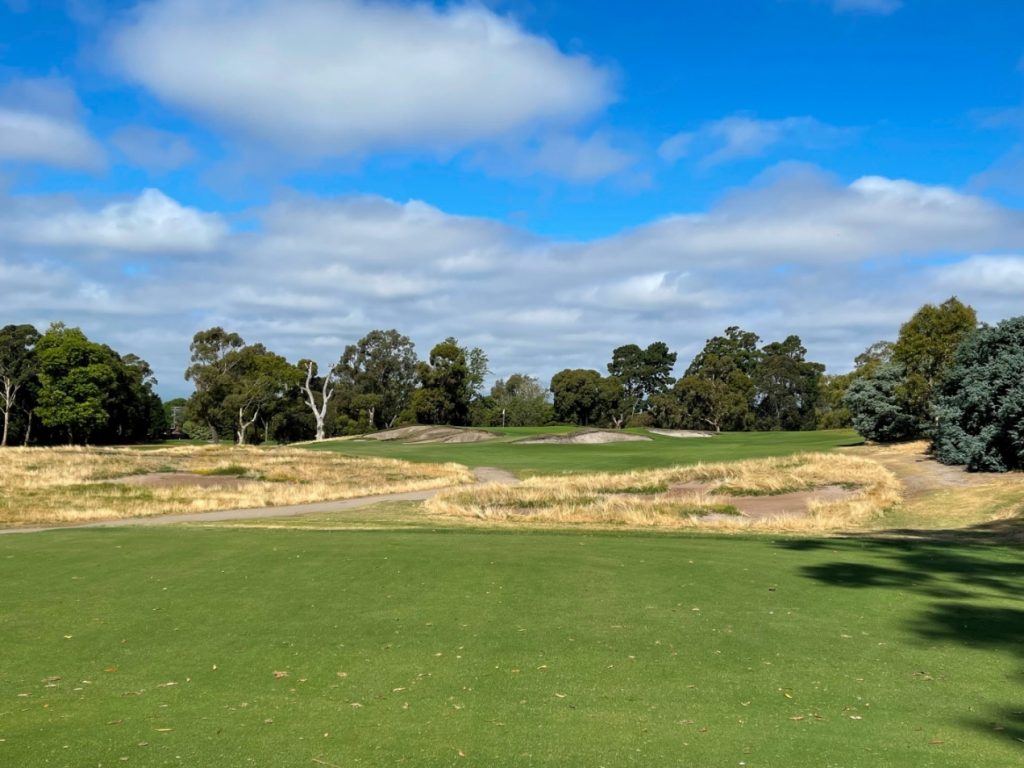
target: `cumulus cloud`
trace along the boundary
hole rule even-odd
[[[81,121],[81,107],[73,90],[65,81],[55,78],[15,79],[0,87],[0,162],[38,163],[73,170],[95,171],[101,169],[105,162],[104,152]]]
[[[583,56],[563,53],[552,42],[528,32],[512,20],[475,3],[440,8],[423,2],[411,5],[360,0],[157,0],[137,6],[128,21],[113,31],[109,48],[116,68],[164,100],[245,135],[267,141],[297,155],[338,156],[397,149],[453,152],[472,145],[546,128],[571,125],[602,110],[614,98],[612,74]]]
[[[736,323],[772,340],[799,333],[813,357],[840,371],[870,342],[891,336],[923,301],[940,301],[955,292],[976,305],[986,320],[1017,312],[1023,277],[1024,214],[958,191],[901,180],[866,177],[845,185],[819,173],[790,169],[734,195],[706,212],[679,214],[609,237],[581,243],[541,238],[495,221],[451,214],[423,202],[364,197],[320,199],[293,196],[247,214],[252,223],[244,231],[222,232],[205,258],[174,259],[167,243],[146,253],[147,270],[124,269],[138,257],[95,259],[91,251],[111,238],[96,222],[135,218],[103,212],[134,210],[139,201],[119,202],[88,213],[91,225],[63,228],[77,235],[29,241],[8,217],[0,228],[0,299],[12,319],[41,323],[58,318],[83,325],[90,335],[151,359],[168,394],[182,393],[189,338],[195,331],[217,323],[293,358],[336,359],[342,348],[372,328],[395,327],[412,336],[422,354],[449,334],[488,350],[497,377],[520,371],[546,378],[563,367],[603,367],[615,345],[665,340],[685,364],[707,338]],[[38,211],[14,205],[17,215],[39,221]],[[947,266],[933,266],[938,255]]]
[[[698,156],[701,167],[710,167],[740,160],[761,157],[773,148],[799,149],[814,149],[833,146],[848,140],[855,132],[851,129],[832,126],[807,116],[770,120],[764,120],[744,115],[735,115],[705,123],[695,131],[677,133],[664,140],[659,147],[658,154],[665,162],[672,164],[687,156]]]
[[[181,205],[156,189],[147,189],[133,199],[111,203],[95,211],[61,201],[19,201],[0,217],[0,233],[20,243],[78,249],[147,253],[198,253],[211,251],[226,233],[226,226],[219,216]]]
[[[940,285],[950,290],[1013,296],[1018,298],[1024,294],[1024,255],[974,255],[964,260],[938,268],[934,271],[933,276]]]
[[[110,141],[129,163],[154,173],[165,173],[189,164],[195,157],[195,151],[188,139],[180,135],[141,125],[128,125],[120,128],[111,136]]]

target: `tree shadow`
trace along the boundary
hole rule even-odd
[[[928,599],[926,607],[906,623],[907,632],[923,641],[948,643],[1005,654],[1020,663],[1024,660],[1024,558],[1015,557],[1024,531],[1024,520],[1016,519],[981,525],[959,531],[886,531],[876,535],[848,536],[830,539],[778,541],[778,546],[792,551],[836,553],[835,559],[801,567],[802,576],[825,585],[843,589],[894,589],[918,594]],[[965,721],[966,726],[1024,749],[1024,699],[1015,706],[993,707],[994,720]],[[872,563],[853,555],[868,555]]]

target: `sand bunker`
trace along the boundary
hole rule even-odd
[[[399,441],[412,444],[435,443],[443,443],[447,444],[480,442],[495,439],[498,435],[485,431],[444,426],[426,426],[416,425],[362,435],[356,439],[366,440],[389,441]]]
[[[563,434],[543,435],[517,441],[516,445],[533,444],[603,444],[625,442],[637,442],[650,441],[652,438],[625,432],[618,432],[599,430],[590,430]]]
[[[814,501],[830,503],[846,500],[853,497],[860,489],[853,489],[838,485],[828,485],[801,491],[768,495],[730,495],[713,493],[714,485],[697,481],[675,485],[669,489],[669,495],[681,498],[701,498],[713,500],[714,502],[732,506],[744,517],[759,519],[783,516],[806,516],[809,512],[809,502]],[[718,516],[707,516],[711,519]]]
[[[106,481],[119,484],[152,487],[176,487],[181,486],[215,488],[236,488],[259,481],[228,475],[208,475],[184,472],[159,472],[155,473],[125,476]]]
[[[653,434],[676,438],[708,438],[717,436],[715,432],[696,430],[665,429],[653,428],[649,428],[647,431]]]

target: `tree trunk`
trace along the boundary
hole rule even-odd
[[[244,415],[244,407],[240,407],[238,415],[239,419],[238,442],[236,443],[240,446],[246,445],[246,434],[249,427],[250,427],[257,421],[259,413],[259,409],[256,410],[251,420],[245,422]]]
[[[31,410],[26,411],[27,415],[27,422],[26,431],[23,442],[23,446],[28,447],[31,433],[32,422],[32,418],[33,414]]]
[[[334,387],[329,387],[330,381],[330,374],[324,377],[321,394],[321,405],[317,405],[315,396],[311,386],[312,382],[314,366],[313,361],[308,361],[306,370],[307,374],[305,383],[303,387],[307,399],[307,403],[313,413],[316,423],[316,441],[325,440],[325,419],[329,401],[334,393]]]
[[[11,410],[18,390],[18,386],[14,386],[13,381],[5,376],[4,383],[4,390],[3,394],[4,402],[4,419],[2,437],[0,440],[0,447],[6,447],[8,443],[9,422]]]
[[[211,437],[210,438],[210,442],[215,443],[219,441],[219,436],[216,428],[212,421],[208,421],[208,426],[210,430]]]
[[[376,409],[373,405],[368,408],[368,417],[369,427],[372,432],[375,426],[375,415]]]

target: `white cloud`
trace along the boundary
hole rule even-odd
[[[189,164],[195,158],[195,150],[184,136],[141,125],[130,125],[119,128],[112,136],[110,141],[130,163],[155,173],[165,173]]]
[[[849,140],[854,130],[829,125],[807,116],[770,120],[763,120],[744,115],[735,115],[704,123],[696,131],[675,133],[661,143],[657,153],[665,162],[672,164],[687,156],[700,156],[700,166],[710,167],[740,160],[761,157],[771,148],[802,149],[814,149],[833,146]]]
[[[948,290],[1013,296],[1018,298],[1024,294],[1024,256],[1018,255],[974,255],[964,260],[938,268],[934,271],[933,275],[939,285]]]
[[[183,206],[156,189],[146,189],[135,199],[112,203],[94,211],[64,204],[24,205],[0,215],[0,232],[22,243],[77,249],[93,249],[145,253],[183,253],[208,252],[216,246],[226,232],[226,226],[219,216]]]
[[[0,86],[0,162],[38,163],[74,170],[94,171],[103,168],[105,161],[104,152],[82,123],[80,116],[81,109],[73,90],[66,82],[55,78],[17,79]]]
[[[353,0],[158,0],[138,6],[129,21],[113,32],[110,45],[116,67],[166,101],[254,138],[269,141],[294,154],[338,156],[380,150],[407,149],[451,152],[472,145],[577,122],[602,110],[613,98],[612,76],[583,56],[565,54],[549,41],[526,31],[515,22],[475,3],[439,8],[425,2],[411,5]]]
[[[1005,247],[1007,243],[1024,242],[1024,214],[951,189],[877,177],[865,177],[843,186],[818,173],[799,169],[787,172],[767,185],[739,191],[708,213],[673,215],[609,239],[591,248],[594,256],[611,265],[626,252],[637,270],[651,263],[699,263],[723,268],[749,264],[782,263],[826,264],[892,256],[909,256]]]
[[[582,138],[563,133],[554,133],[517,147],[506,147],[494,148],[478,153],[473,162],[493,173],[505,176],[526,176],[536,174],[552,175],[576,183],[590,183],[625,172],[634,166],[639,157],[634,153],[618,147],[609,135],[601,133]]]
[[[671,136],[660,144],[658,150],[658,154],[666,163],[673,164],[682,158],[687,156],[691,150],[696,134],[692,132],[680,132]]]
[[[888,15],[893,13],[903,7],[903,0],[833,0],[833,8],[836,13],[856,13]]]
[[[116,203],[89,212],[63,201],[0,201],[0,302],[13,320],[41,324],[58,318],[83,326],[90,335],[151,360],[167,393],[181,393],[191,334],[217,323],[293,358],[336,359],[342,348],[372,328],[398,328],[414,338],[422,355],[448,334],[486,348],[498,377],[520,370],[547,377],[563,367],[603,367],[615,345],[663,340],[679,353],[682,367],[707,338],[736,323],[772,340],[799,333],[813,357],[841,370],[870,342],[891,336],[919,305],[958,293],[990,321],[1020,311],[1022,260],[1024,249],[1024,214],[958,191],[872,176],[844,185],[822,174],[790,168],[738,193],[706,212],[680,214],[610,237],[587,242],[556,242],[487,219],[449,214],[423,202],[364,197],[317,199],[293,196],[247,214],[254,224],[243,232],[221,233],[215,243],[203,259],[174,259],[174,238],[157,234],[114,237],[111,222],[135,221],[139,200]],[[126,240],[145,247],[147,270],[132,270],[134,254],[95,259],[95,248],[124,248]],[[981,253],[955,266],[934,267],[934,258]],[[35,228],[37,223],[61,218],[77,225]],[[28,226],[62,236],[24,238]],[[196,221],[224,223],[193,210]]]

